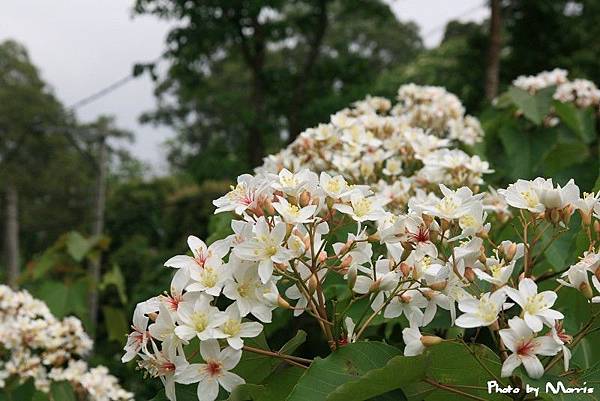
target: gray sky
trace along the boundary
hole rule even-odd
[[[28,49],[32,60],[40,68],[43,78],[51,85],[59,99],[68,106],[125,76],[130,72],[134,63],[154,60],[161,54],[166,34],[170,25],[153,17],[131,17],[132,0],[2,0],[0,4],[0,40],[11,38],[23,43]],[[172,133],[168,127],[154,127],[137,123],[140,113],[153,109],[155,102],[152,92],[153,86],[151,81],[145,74],[113,92],[109,95],[79,109],[76,114],[83,122],[91,120],[101,114],[111,114],[116,116],[117,124],[136,133],[136,142],[130,146],[135,156],[151,164],[154,172],[160,174],[166,171],[165,155],[161,145]],[[414,20],[421,28],[421,33],[426,35],[425,42],[428,47],[438,45],[443,33],[443,27],[448,20],[461,16],[461,20],[482,20],[489,14],[484,0],[388,0],[399,18],[403,20]]]

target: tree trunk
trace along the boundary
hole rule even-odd
[[[19,231],[18,208],[18,192],[15,185],[9,182],[6,189],[6,216],[5,234],[7,258],[7,283],[13,288],[17,288],[19,273]]]
[[[104,229],[104,220],[106,196],[107,172],[107,155],[108,151],[106,142],[106,138],[102,132],[98,144],[97,167],[94,204],[94,216],[92,230],[92,236],[97,237],[102,236]],[[98,320],[99,298],[99,290],[98,288],[101,275],[101,269],[102,255],[99,253],[97,257],[90,262],[88,266],[88,272],[91,282],[91,287],[88,298],[89,306],[89,314],[92,333],[95,333]]]
[[[500,0],[491,0],[490,30],[488,56],[486,71],[485,93],[486,99],[491,101],[498,95],[500,63],[501,41],[501,13]]]

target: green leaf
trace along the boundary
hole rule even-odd
[[[301,368],[286,365],[282,365],[278,369],[265,380],[261,385],[249,384],[245,384],[237,387],[231,394],[227,401],[244,401],[248,400],[259,401],[280,401],[285,399],[305,371]]]
[[[583,141],[587,144],[593,142],[597,135],[595,131],[595,118],[593,108],[588,108],[582,109],[577,107],[571,102],[566,103],[555,101],[553,105],[556,113],[563,123],[568,127]]]
[[[378,342],[358,342],[340,348],[324,359],[316,359],[300,379],[286,401],[313,401],[326,400],[328,396],[341,386],[349,382],[358,380],[369,371],[384,367],[389,360],[400,355],[400,351],[392,346]]]
[[[117,290],[121,303],[125,305],[127,303],[126,286],[124,277],[120,268],[118,265],[114,264],[111,270],[105,273],[102,278],[99,289],[103,291],[110,285],[114,285]]]
[[[72,387],[70,383],[66,382],[54,382],[51,386],[50,393],[53,400],[58,401],[58,400],[63,401],[76,401],[76,397]]]
[[[109,340],[118,342],[119,344],[124,345],[126,341],[126,335],[128,332],[128,320],[123,311],[119,309],[108,306],[102,307],[102,309]]]
[[[79,233],[74,231],[67,235],[66,243],[67,251],[72,258],[77,262],[81,262],[87,254],[94,246],[94,241],[88,240]]]
[[[411,383],[417,382],[424,379],[427,365],[427,358],[424,356],[413,357],[397,356],[389,360],[385,366],[378,369],[374,369],[369,371],[357,380],[348,382],[339,387],[327,397],[327,401],[349,401],[351,400],[360,401],[364,400],[399,389]],[[404,373],[398,376],[398,372]]]
[[[500,128],[498,134],[506,153],[510,166],[507,166],[507,172],[511,178],[519,178],[517,177],[527,178],[531,173],[532,168],[530,139],[528,135],[515,127],[510,125],[507,125]]]
[[[524,116],[538,126],[542,123],[543,119],[549,112],[552,98],[555,88],[553,87],[544,88],[534,95],[529,94],[528,92],[517,87],[511,86],[508,91],[508,93],[514,104],[523,112]]]
[[[559,143],[556,145],[545,159],[544,164],[544,175],[549,176],[554,176],[562,170],[573,165],[585,162],[590,153],[589,148],[585,143],[579,142],[573,142],[571,143]]]
[[[299,347],[305,342],[307,337],[306,332],[302,330],[298,330],[295,336],[283,345],[279,352],[288,355],[292,355],[297,349]]]
[[[265,355],[249,352],[244,352],[240,361],[233,371],[235,373],[244,378],[248,384],[260,384],[265,378],[269,376],[273,369],[280,364],[281,360]],[[245,339],[245,345],[266,350],[270,350],[263,332],[255,338]]]
[[[429,360],[429,366],[427,370],[428,377],[442,384],[454,386],[469,394],[480,397],[488,401],[507,401],[511,399],[501,394],[487,394],[487,381],[499,379],[501,364],[497,355],[487,347],[477,344],[469,345],[477,357],[485,367],[485,369],[463,344],[446,342],[430,348],[427,353]],[[425,383],[417,383],[406,388],[405,394],[409,400],[444,401],[452,399],[462,399],[451,393]],[[492,371],[493,375],[487,371]]]

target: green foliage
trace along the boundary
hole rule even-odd
[[[600,173],[600,166],[598,156],[598,116],[592,108],[578,108],[570,103],[562,103],[551,98],[556,87],[546,88],[533,95],[516,87],[510,87],[507,92],[500,96],[496,106],[487,109],[481,116],[482,124],[486,133],[484,143],[480,148],[485,158],[489,160],[496,172],[488,182],[495,186],[503,186],[518,179],[532,179],[538,176],[552,177],[558,182],[563,184],[572,177],[583,190],[591,191]]]

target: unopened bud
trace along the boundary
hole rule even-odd
[[[273,206],[271,201],[267,199],[267,200],[264,201],[263,208],[264,214],[271,216],[275,215],[276,212]]]
[[[420,340],[422,344],[426,347],[430,347],[436,345],[437,345],[443,342],[443,339],[437,336],[422,336]]]
[[[562,209],[561,212],[561,219],[564,224],[567,225],[569,224],[571,217],[574,212],[574,208],[572,205],[568,205]]]
[[[318,279],[316,275],[316,274],[313,273],[310,277],[308,281],[308,290],[311,296],[315,291],[318,285]]]
[[[354,287],[356,282],[357,276],[357,267],[358,266],[354,265],[348,268],[347,280],[348,286],[351,291]]]
[[[282,297],[279,294],[270,292],[271,293],[264,294],[265,299],[273,305],[277,305],[279,307],[286,309],[292,309],[292,308],[288,302]]]
[[[155,321],[156,321],[156,320],[158,316],[159,315],[155,312],[150,312],[152,313],[148,313],[148,316],[150,320]]]
[[[431,230],[429,233],[430,241],[434,243],[438,241],[439,239],[439,232],[436,230]]]
[[[318,262],[320,263],[324,263],[326,261],[327,257],[327,252],[325,251],[321,251],[318,256]]]
[[[592,299],[593,297],[593,293],[592,289],[588,283],[584,282],[579,286],[579,288],[580,292],[588,299]]]
[[[274,263],[274,267],[278,270],[284,272],[287,270],[287,266],[285,264],[281,263]]]
[[[346,269],[351,265],[352,261],[352,257],[351,255],[347,255],[342,261],[339,268],[344,270]]]
[[[474,282],[476,276],[472,268],[471,267],[467,267],[465,268],[464,277],[470,282]]]
[[[422,218],[426,226],[430,226],[433,221],[433,217],[429,215],[424,214],[423,213]]]
[[[590,210],[590,212],[586,212],[580,209],[579,208],[579,213],[581,217],[582,221],[582,224],[585,226],[589,226],[591,223],[592,214]]]
[[[561,219],[561,217],[560,213],[558,209],[555,208],[550,211],[550,220],[553,224],[557,224]]]
[[[444,232],[449,229],[450,225],[450,223],[449,221],[445,219],[441,219],[441,223],[440,226],[442,230],[442,232]]]
[[[429,285],[429,286],[432,290],[441,291],[445,289],[447,285],[447,280],[443,280]]]
[[[310,194],[306,191],[303,191],[300,195],[299,199],[299,203],[301,207],[304,207],[310,204],[311,198]]]
[[[410,275],[412,268],[410,265],[405,262],[402,262],[400,265],[400,270],[402,273],[404,277],[408,277]]]
[[[515,257],[517,250],[517,244],[513,242],[511,242],[511,244],[507,247],[504,250],[505,257],[507,262],[511,262],[514,257]]]

